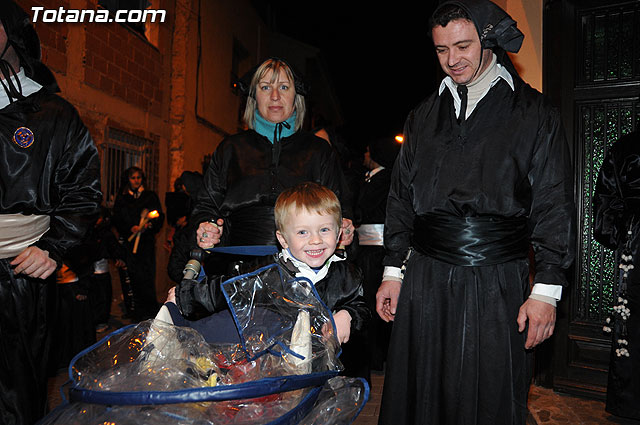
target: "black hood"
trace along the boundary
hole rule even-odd
[[[457,6],[465,10],[474,24],[478,33],[483,48],[493,50],[497,57],[499,63],[506,67],[512,75],[519,77],[518,73],[508,56],[505,52],[517,53],[520,49],[525,35],[517,28],[517,23],[502,9],[494,3],[488,0],[444,0],[433,13],[435,16],[442,7],[450,5]]]
[[[521,47],[524,37],[523,33],[518,30],[516,22],[502,9],[494,3],[488,0],[448,0],[441,3],[433,14],[438,12],[443,6],[450,5],[455,5],[465,10],[475,25],[483,48],[492,49],[498,47],[508,52],[517,53]]]
[[[39,38],[31,22],[28,14],[23,10],[12,0],[2,0],[2,7],[0,7],[0,20],[5,30],[8,40],[8,44],[12,46],[19,58],[21,67],[25,70],[25,74],[34,81],[54,92],[59,90],[55,78],[51,72],[41,61],[41,51]]]

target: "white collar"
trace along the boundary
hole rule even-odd
[[[17,85],[16,80],[16,76],[22,89],[22,94],[26,97],[40,90],[42,86],[33,80],[26,76],[23,68],[20,68],[19,72],[14,76],[12,75],[11,77],[15,85]],[[4,88],[0,87],[0,109],[4,108],[11,103]]]
[[[497,83],[500,78],[504,79],[509,85],[513,91],[515,91],[515,87],[513,82],[513,78],[506,68],[497,62],[498,76],[492,81],[491,86],[492,87]],[[459,96],[457,93],[457,84],[450,78],[452,77],[446,76],[442,81],[439,87],[438,95],[441,95],[445,88],[448,87],[454,97],[459,100]]]
[[[133,190],[129,188],[128,191],[129,195],[133,196],[136,200],[137,199],[141,196],[142,193],[145,189],[143,185],[141,185],[138,189],[138,190],[134,192]]]
[[[344,259],[334,254],[328,259],[322,267],[318,270],[313,269],[305,263],[293,257],[288,249],[282,249],[279,255],[279,257],[285,261],[290,261],[295,266],[298,271],[295,276],[307,278],[309,280],[314,284],[323,279],[328,273],[329,268],[332,263],[338,261],[343,261]]]

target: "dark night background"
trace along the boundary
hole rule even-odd
[[[403,2],[396,4],[383,3],[383,7],[374,6],[370,3],[331,0],[322,2],[294,2],[283,0],[253,3],[263,17],[276,31],[309,44],[320,49],[334,84],[342,109],[345,123],[342,133],[353,146],[361,146],[371,139],[401,133],[406,116],[420,101],[428,96],[438,85],[441,77],[427,28],[427,22],[437,2],[433,0],[413,3]]]

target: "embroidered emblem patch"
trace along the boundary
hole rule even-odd
[[[13,141],[22,148],[28,148],[33,144],[34,140],[34,134],[29,128],[25,127],[21,127],[15,130],[13,137]]]

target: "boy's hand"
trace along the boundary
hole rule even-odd
[[[350,314],[345,310],[340,310],[333,315],[334,321],[336,326],[337,336],[339,343],[342,344],[348,342],[350,335],[351,321],[352,319]]]
[[[221,237],[223,232],[223,219],[218,219],[215,224],[210,222],[201,222],[197,230],[197,244],[200,248],[205,249],[211,248],[220,242]]]
[[[342,222],[341,230],[342,230],[338,246],[344,247],[350,245],[353,241],[355,229],[351,220],[343,217]]]
[[[177,304],[176,302],[176,298],[175,293],[176,288],[175,286],[169,289],[171,290],[168,291],[168,295],[166,300],[165,303],[170,302]]]
[[[398,298],[400,293],[401,286],[401,282],[391,280],[387,280],[382,282],[376,295],[376,310],[381,318],[384,322],[394,321],[396,311]]]

